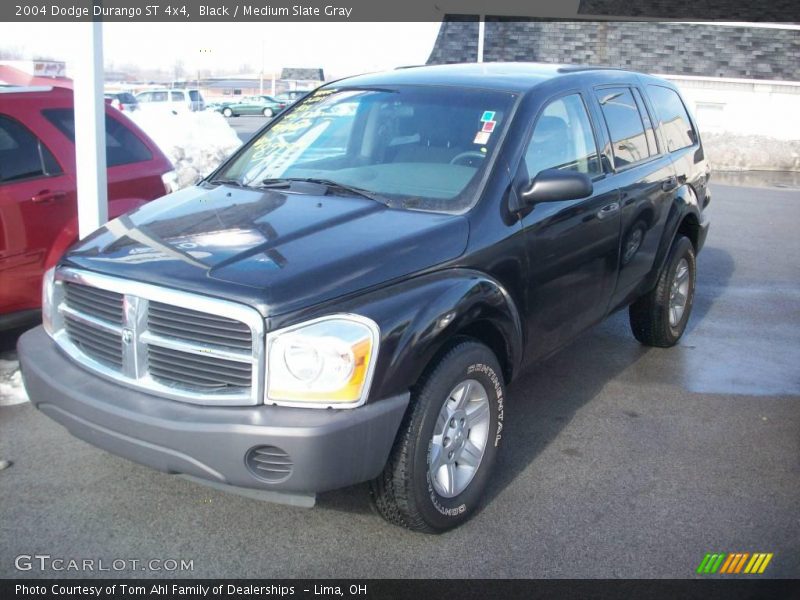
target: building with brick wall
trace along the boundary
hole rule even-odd
[[[800,30],[795,26],[741,25],[598,21],[552,21],[520,20],[486,15],[485,22],[484,61],[530,61],[537,62],[605,65],[653,73],[730,78],[800,81]],[[456,16],[445,18],[428,62],[432,64],[476,61],[478,46],[478,16]]]
[[[611,66],[665,76],[678,85],[700,125],[711,156],[718,168],[800,170],[800,120],[797,116],[800,105],[800,29],[796,25],[681,23],[598,21],[549,21],[489,16],[484,17],[483,60],[487,62],[523,61]],[[475,15],[446,16],[427,63],[432,64],[478,61],[479,18]]]

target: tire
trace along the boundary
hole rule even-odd
[[[500,367],[494,354],[483,344],[465,339],[454,346],[422,377],[412,392],[411,405],[402,423],[383,474],[371,482],[371,498],[380,515],[391,523],[419,532],[438,533],[455,528],[475,514],[494,466],[501,438],[505,389]],[[447,414],[466,415],[462,429],[452,429],[455,418],[442,420],[441,412],[459,407],[471,408],[473,412],[455,412]],[[432,478],[429,467],[430,460],[438,460],[436,454],[442,462],[455,461],[441,466],[436,472],[440,477]],[[446,495],[440,480],[453,482],[452,495]],[[484,439],[482,455],[478,460],[474,448],[480,446],[480,439]],[[455,459],[452,452],[443,452],[447,439],[455,451]],[[460,444],[472,444],[473,452],[462,452]],[[433,436],[442,429],[453,434],[452,440],[445,435]],[[469,385],[460,396],[456,393],[460,385]],[[446,476],[451,471],[458,475],[451,479]],[[459,405],[458,399],[472,398]]]
[[[678,236],[674,241],[664,266],[654,289],[640,298],[629,307],[629,321],[634,336],[642,345],[658,347],[672,347],[679,341],[685,330],[693,304],[696,280],[696,260],[694,248],[690,240],[684,236]],[[677,283],[678,296],[685,296],[684,308],[679,314],[671,311],[671,296]],[[686,291],[681,293],[683,278],[680,276],[685,266],[687,270],[685,278]],[[681,281],[676,283],[676,276]]]
[[[233,112],[230,108],[226,108],[224,109],[223,110],[223,115],[228,118],[234,117]]]
[[[263,109],[262,113],[264,117],[270,118],[274,116],[274,112],[270,107],[269,109],[268,107]]]

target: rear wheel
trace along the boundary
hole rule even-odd
[[[629,309],[630,326],[634,335],[644,346],[669,347],[677,343],[685,330],[693,304],[696,276],[696,261],[693,244],[686,236],[678,236],[674,241],[668,257],[656,286],[652,291],[638,299]]]
[[[384,472],[371,485],[372,498],[377,510],[387,521],[413,530],[433,533],[445,531],[461,524],[476,512],[493,468],[501,436],[505,390],[500,368],[495,356],[485,345],[466,339],[454,346],[421,380],[412,396],[412,406],[402,424]]]

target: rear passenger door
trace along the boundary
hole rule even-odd
[[[620,229],[618,196],[616,188],[603,167],[584,92],[572,91],[548,101],[537,117],[519,168],[518,180],[532,179],[542,170],[555,168],[586,173],[593,181],[594,191],[591,197],[582,199],[536,204],[522,219],[529,264],[528,291],[528,339],[532,341],[525,355],[532,360],[559,347],[605,316],[615,281]]]
[[[646,86],[646,93],[652,104],[654,121],[660,122],[660,128],[664,143],[675,167],[678,184],[689,184],[697,195],[700,206],[703,206],[707,190],[706,186],[709,174],[708,165],[705,158],[696,126],[685,105],[676,91],[664,86],[652,84]]]
[[[593,106],[605,130],[604,134],[608,142],[603,151],[614,172],[614,181],[620,193],[621,231],[618,279],[611,303],[612,310],[626,304],[640,294],[640,284],[655,265],[655,260],[677,182],[671,161],[656,138],[653,126],[652,110],[646,103],[639,87],[633,84],[595,87]]]

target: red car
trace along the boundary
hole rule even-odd
[[[0,88],[0,330],[18,326],[36,318],[40,305],[41,276],[78,237],[75,163],[73,95],[67,88]],[[106,105],[106,132],[109,218],[114,218],[171,191],[172,165],[151,139],[123,114]]]

